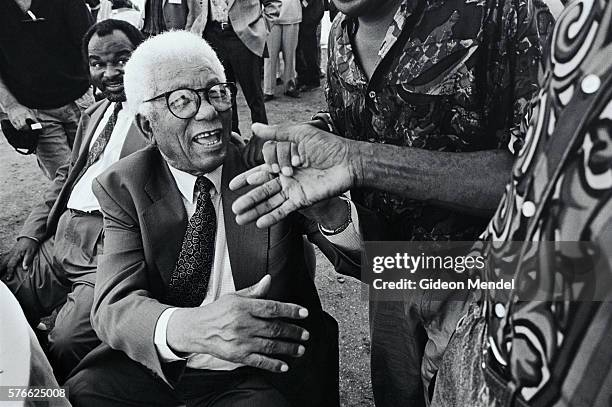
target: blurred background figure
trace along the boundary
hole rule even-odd
[[[81,112],[93,103],[87,71],[82,61],[80,51],[81,39],[91,24],[91,14],[83,0],[1,0],[0,5],[0,108],[8,117],[13,127],[24,131],[33,122],[42,124],[42,133],[38,139],[36,154],[39,165],[48,179],[53,179],[57,169],[69,160]]]
[[[302,19],[299,30],[296,65],[298,89],[302,91],[307,91],[320,87],[320,70],[319,45],[317,39],[317,29],[321,21],[324,14],[324,0],[301,0],[302,6]]]
[[[148,37],[173,29],[178,30],[190,30],[194,22],[202,12],[202,0],[146,0],[143,7],[143,19],[144,21],[142,30],[144,35]]]
[[[101,0],[100,7],[97,17],[97,22],[98,22],[108,19],[112,19],[125,21],[131,24],[140,30],[144,27],[144,14],[137,5],[136,5],[129,0]]]
[[[281,0],[242,1],[236,0],[202,0],[201,12],[190,30],[205,39],[212,47],[223,64],[228,81],[238,83],[250,110],[252,123],[268,123],[261,80],[266,43],[270,28],[279,16],[281,7]],[[240,134],[236,95],[232,93],[232,131]]]
[[[265,102],[274,98],[274,89],[276,81],[276,74],[279,62],[279,53],[282,49],[284,65],[284,74],[282,78],[285,85],[285,95],[296,98],[300,96],[295,81],[296,74],[295,69],[296,52],[298,41],[299,26],[302,19],[302,6],[299,0],[282,0],[282,3],[280,15],[271,28],[267,41],[269,56],[264,62],[264,82],[263,89]]]

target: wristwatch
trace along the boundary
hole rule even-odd
[[[334,229],[328,229],[319,224],[319,228],[321,232],[324,236],[332,236],[338,234],[342,232],[352,223],[351,210],[351,204],[349,199],[343,196],[339,198],[346,202],[348,212],[347,213],[347,219],[340,225]]]

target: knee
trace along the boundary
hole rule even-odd
[[[61,356],[68,354],[73,353],[77,343],[76,339],[71,330],[64,327],[60,327],[56,326],[49,335],[49,348],[51,353],[57,357],[61,358]]]
[[[68,389],[68,397],[71,404],[76,407],[81,406],[91,406],[93,397],[95,393],[94,388],[95,380],[92,373],[87,368],[78,372],[66,381],[65,385]]]

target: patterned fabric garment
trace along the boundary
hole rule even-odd
[[[211,12],[212,20],[219,22],[229,22],[229,9],[227,0],[210,0]]]
[[[485,233],[485,239],[497,242],[488,249],[487,258],[492,259],[487,278],[492,281],[515,276],[517,289],[511,292],[489,291],[486,295],[485,312],[489,337],[482,345],[491,370],[518,389],[520,396],[533,405],[593,406],[610,405],[610,379],[612,323],[604,302],[578,301],[596,290],[608,293],[608,302],[612,291],[608,270],[595,263],[595,258],[612,259],[612,63],[612,3],[607,0],[581,0],[567,4],[555,29],[547,73],[524,145],[519,154],[506,193]],[[523,294],[531,292],[550,292],[560,287],[551,301],[525,301]],[[557,249],[551,250],[550,241],[556,241]],[[566,242],[590,242],[586,244],[570,244]]]
[[[541,60],[553,22],[546,6],[539,0],[427,0],[422,7],[414,0],[404,0],[396,14],[378,54],[377,66],[370,82],[356,61],[352,45],[358,22],[345,16],[334,21],[331,35],[326,96],[333,122],[339,135],[352,139],[449,152],[463,152],[506,148],[509,144],[512,152],[519,149],[526,126],[524,118],[532,99],[537,93],[538,74],[541,69]],[[361,190],[354,198],[387,218],[399,230],[396,240],[474,240],[485,229],[487,220],[461,214],[377,190]],[[411,30],[406,37],[399,37],[402,30]],[[400,48],[401,52],[389,52],[395,46]]]
[[[116,123],[119,112],[122,108],[122,102],[117,102],[114,107],[113,112],[111,116],[100,134],[96,139],[90,149],[85,166],[82,172],[83,173],[94,163],[96,162],[103,152],[105,148],[109,141]]]
[[[205,298],[214,260],[214,252],[217,223],[214,207],[211,199],[210,190],[214,187],[211,181],[204,176],[198,176],[195,187],[199,192],[196,204],[196,209],[189,222],[178,258],[176,267],[171,276],[167,291],[167,303],[175,306],[186,307],[195,307],[200,306]]]

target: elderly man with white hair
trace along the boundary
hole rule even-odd
[[[125,90],[138,127],[152,145],[115,164],[93,183],[104,217],[104,255],[99,265],[91,323],[104,343],[84,359],[68,382],[71,401],[75,406],[149,406],[153,405],[224,406],[338,406],[338,361],[337,324],[322,308],[305,260],[303,234],[318,245],[340,271],[355,272],[356,263],[322,235],[317,225],[298,215],[271,228],[241,227],[233,221],[230,208],[238,195],[228,189],[229,180],[245,170],[238,147],[231,143],[231,95],[235,86],[227,81],[221,64],[208,43],[193,34],[178,31],[161,34],[146,41],[134,53],[125,70]]]

